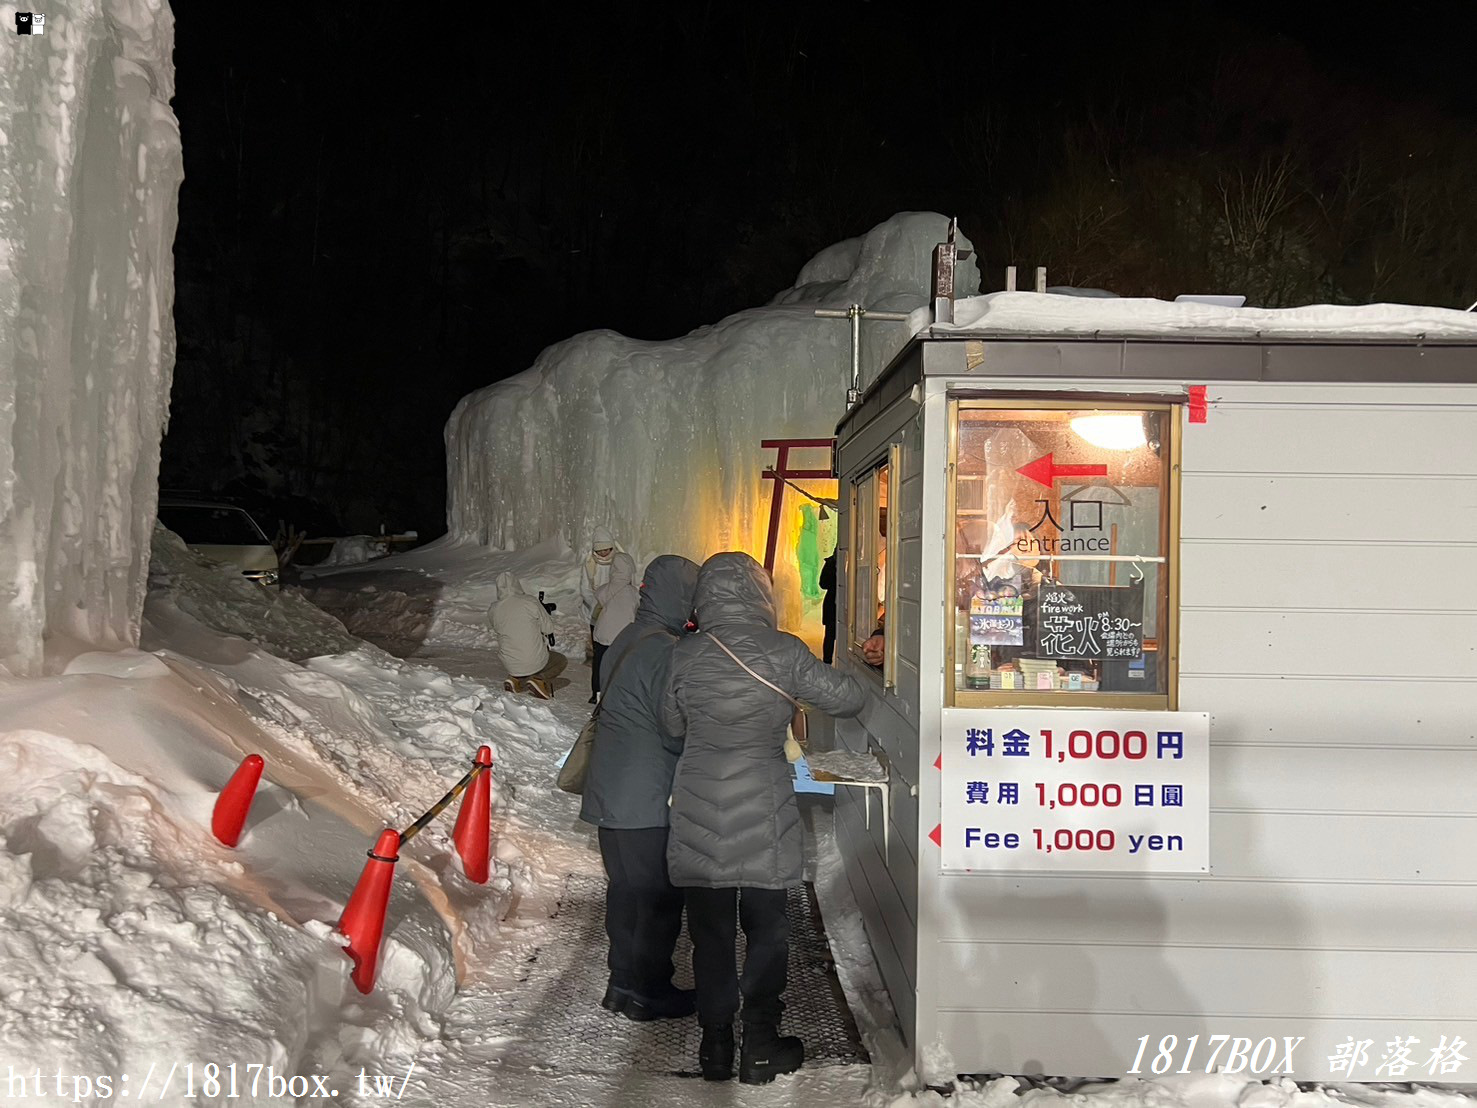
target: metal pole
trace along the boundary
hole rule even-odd
[[[851,324],[851,381],[847,396],[848,410],[859,402],[861,396],[860,381],[860,366],[861,324],[863,317],[883,321],[909,321],[912,313],[870,310],[853,303],[846,310],[832,309],[814,309],[814,316],[821,318],[847,318]]]
[[[472,769],[430,809],[409,826],[399,837],[402,845],[414,837],[438,815],[459,795],[463,792],[477,774],[491,768],[475,764]]]
[[[848,392],[847,403],[849,408],[860,400],[860,330],[862,311],[860,304],[852,304],[848,310],[851,327],[851,386]]]

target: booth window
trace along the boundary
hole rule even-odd
[[[953,568],[953,702],[959,704],[1065,704],[1171,708],[1177,659],[1175,590],[1178,511],[1177,423],[1168,404],[958,401],[953,439],[951,561]]]
[[[850,635],[854,650],[891,683],[893,637],[887,630],[887,609],[890,596],[888,582],[890,546],[888,517],[891,464],[885,462],[867,472],[854,482],[852,490],[853,556],[851,587]]]

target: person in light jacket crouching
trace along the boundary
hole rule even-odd
[[[653,560],[646,568],[635,619],[611,643],[603,658],[605,684],[581,809],[581,819],[598,827],[599,846],[608,878],[606,909],[610,978],[602,1005],[635,1021],[692,1015],[694,1008],[693,990],[679,990],[673,983],[673,953],[682,923],[683,895],[669,880],[666,857],[672,780],[683,741],[664,730],[659,718],[674,644],[686,634],[699,566],[686,558],[666,554]]]
[[[496,580],[498,598],[489,611],[489,623],[497,638],[497,648],[500,659],[509,674],[504,687],[508,692],[521,693],[526,687],[540,699],[553,699],[552,682],[565,667],[567,658],[550,648],[554,645],[554,626],[546,606],[526,593],[521,582],[511,572],[502,572]]]
[[[784,744],[793,706],[784,696],[759,682],[722,649],[721,642],[751,669],[793,697],[833,716],[856,716],[864,706],[866,693],[852,677],[821,663],[799,638],[778,630],[771,583],[763,567],[747,554],[727,551],[706,560],[697,579],[695,605],[700,632],[675,646],[661,719],[669,733],[685,735],[674,781],[668,859],[671,882],[684,890],[694,957],[698,1013],[703,1029],[700,1063],[704,1078],[721,1081],[732,1076],[734,1051],[733,1021],[742,999],[743,1038],[739,1077],[745,1083],[762,1083],[799,1068],[805,1053],[800,1039],[778,1035],[788,956],[787,886],[802,880],[802,829]],[[749,945],[741,982],[736,970],[736,915]]]

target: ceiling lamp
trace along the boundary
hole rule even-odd
[[[1131,450],[1145,445],[1147,441],[1141,415],[1135,414],[1105,414],[1077,417],[1070,420],[1071,429],[1080,437],[1092,445],[1109,450]]]

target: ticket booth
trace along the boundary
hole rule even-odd
[[[868,710],[836,727],[840,746],[879,757],[889,776],[885,820],[863,811],[865,795],[837,796],[838,842],[887,986],[918,1061],[947,1057],[953,1072],[1115,1077],[1222,1069],[1305,1080],[1477,1082],[1477,991],[1477,381],[1477,338],[1326,333],[1278,341],[1263,334],[996,328],[926,329],[900,353],[838,427],[841,505],[837,662],[871,689]],[[867,665],[861,646],[883,625],[884,664]]]

